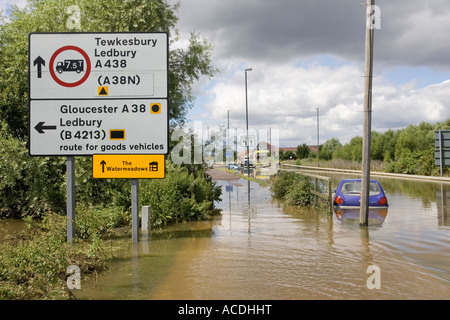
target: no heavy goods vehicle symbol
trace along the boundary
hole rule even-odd
[[[90,74],[91,70],[91,62],[88,55],[85,51],[78,47],[69,45],[59,48],[52,56],[50,60],[49,67],[50,74],[54,81],[60,85],[66,87],[75,87],[80,85],[85,82],[88,78]],[[67,51],[74,51],[78,53],[76,58],[64,59],[62,61],[58,61],[55,68],[55,61],[58,56]],[[81,75],[81,72],[85,71],[84,75],[77,77],[69,79],[62,79],[55,73],[55,69],[60,75],[67,72],[71,73],[74,72]],[[79,58],[80,53],[84,60]]]

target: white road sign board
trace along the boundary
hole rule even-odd
[[[168,98],[168,33],[31,33],[29,37],[29,45],[30,99],[72,99],[133,98]]]
[[[116,100],[110,99],[106,100],[35,100],[31,101],[30,116],[30,155],[53,155],[57,156],[78,155],[109,154],[166,154],[168,150],[168,128],[167,99]]]
[[[52,156],[68,156],[102,154],[168,154],[168,148],[168,37],[167,33],[143,33],[30,33],[29,39],[29,155]]]

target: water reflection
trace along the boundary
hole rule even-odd
[[[450,226],[450,187],[446,184],[441,183],[440,185],[440,189],[436,191],[436,203],[438,214],[438,225],[441,226]]]
[[[337,220],[342,223],[350,222],[354,223],[356,222],[360,223],[360,208],[356,209],[336,209],[334,210]],[[369,218],[368,225],[377,225],[381,227],[387,216],[388,208],[369,208]]]

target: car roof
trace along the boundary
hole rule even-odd
[[[350,182],[360,182],[363,180],[359,179],[344,179],[340,181],[340,185],[341,183]],[[374,182],[379,183],[378,180],[375,180],[371,179],[370,182]]]

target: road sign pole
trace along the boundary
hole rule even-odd
[[[138,187],[138,179],[131,179],[131,186],[132,218],[132,242],[135,243],[139,242],[139,208]]]
[[[66,185],[67,205],[66,203],[67,209],[67,242],[70,244],[75,236],[75,156],[68,156],[66,164]]]

